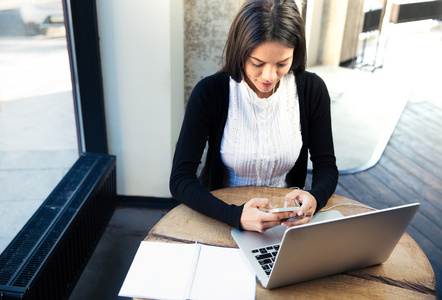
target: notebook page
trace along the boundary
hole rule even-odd
[[[242,299],[255,299],[256,287],[256,283],[255,274],[242,258],[239,249],[226,248],[203,245],[201,245],[200,255],[191,293],[191,299]]]
[[[193,259],[192,258],[193,263],[189,271],[187,283],[187,286],[184,299],[191,299],[191,293],[193,286],[195,276],[197,268],[199,263],[199,259],[201,251],[201,244],[195,243],[194,246],[195,246],[194,250]]]
[[[187,285],[191,267],[194,263],[193,261],[195,248],[195,244],[177,244],[169,243],[147,242],[142,241],[140,245],[120,291],[119,296],[133,297],[138,298],[173,299],[183,299],[186,292]]]

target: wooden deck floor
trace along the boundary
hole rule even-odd
[[[442,223],[441,219],[442,207],[442,109],[436,105],[426,102],[420,103],[408,103],[379,162],[372,168],[362,172],[340,176],[335,194],[356,200],[376,208],[382,208],[416,202],[421,202],[421,207],[407,231],[421,247],[429,259],[436,275],[437,288],[439,297],[442,297]]]

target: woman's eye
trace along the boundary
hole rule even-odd
[[[266,64],[264,63],[259,63],[261,64],[254,63],[253,61],[251,62],[253,66],[259,68],[264,66]],[[284,67],[288,65],[287,63],[279,63],[278,62],[277,67]]]

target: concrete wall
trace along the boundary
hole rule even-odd
[[[185,37],[184,44],[185,66],[184,70],[185,86],[185,93],[184,97],[186,102],[196,83],[203,78],[216,72],[222,67],[223,63],[222,55],[224,47],[230,27],[236,13],[245,0],[184,0],[184,27]]]
[[[183,0],[164,0],[160,1],[142,0],[98,0],[97,5],[106,113],[109,145],[110,153],[117,155],[117,192],[124,195],[141,196],[169,197],[168,181],[171,167],[172,156],[183,116],[184,106],[183,96],[184,92],[183,25]]]

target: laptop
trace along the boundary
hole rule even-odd
[[[406,205],[369,212],[352,216],[345,217],[339,212],[335,210],[317,213],[308,224],[287,228],[280,226],[275,227],[263,233],[248,231],[232,230],[231,234],[255,273],[258,279],[264,288],[270,289],[319,278],[335,274],[380,264],[387,260],[413,218],[420,207],[419,202]]]

